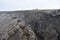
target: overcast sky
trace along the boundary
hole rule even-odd
[[[3,11],[14,10],[21,10],[34,9],[56,9],[60,8],[60,0],[0,0],[0,11],[3,10]]]

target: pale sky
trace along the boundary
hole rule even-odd
[[[15,10],[24,10],[37,9],[59,9],[60,7],[60,0],[0,0],[0,11],[4,11]]]

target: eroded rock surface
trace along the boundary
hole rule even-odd
[[[12,21],[11,22],[8,27],[9,27],[3,36],[3,34],[2,33],[1,40],[35,40],[37,39],[35,34],[32,30],[24,21],[16,19],[12,19],[14,20]],[[15,39],[15,35],[17,38]]]
[[[47,11],[33,10],[27,11],[29,10],[25,11],[19,11],[5,12],[0,12],[0,39],[3,40],[60,40],[60,10],[53,10]]]

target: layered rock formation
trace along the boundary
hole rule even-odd
[[[9,27],[5,33],[4,36],[2,33],[1,40],[17,40],[17,39],[20,40],[36,40],[36,36],[34,32],[32,30],[24,21],[17,19],[13,19],[13,21],[11,21],[11,22],[8,27]],[[16,35],[16,33],[19,33],[17,35],[20,36],[16,39],[14,38],[16,37],[12,37]]]
[[[60,10],[50,10],[44,11],[46,10],[42,11],[44,10],[40,11],[42,10],[29,10],[31,11],[25,10],[27,11],[19,11],[5,12],[0,12],[0,39],[3,40],[60,40]]]

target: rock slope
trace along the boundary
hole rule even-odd
[[[11,22],[8,27],[9,27],[5,33],[3,35],[2,33],[1,40],[16,40],[18,39],[19,40],[36,40],[36,36],[34,32],[33,32],[29,26],[30,25],[25,24],[25,22],[17,19],[15,19],[12,21]],[[16,35],[16,37],[18,35],[18,38],[16,39],[15,38],[14,36]],[[17,34],[16,34],[16,33],[17,33]]]
[[[60,9],[56,10],[45,10],[47,11],[43,10],[45,11],[41,10],[30,10],[28,11],[29,10],[23,11],[18,11],[4,12],[0,12],[0,39],[3,40],[60,40]]]

